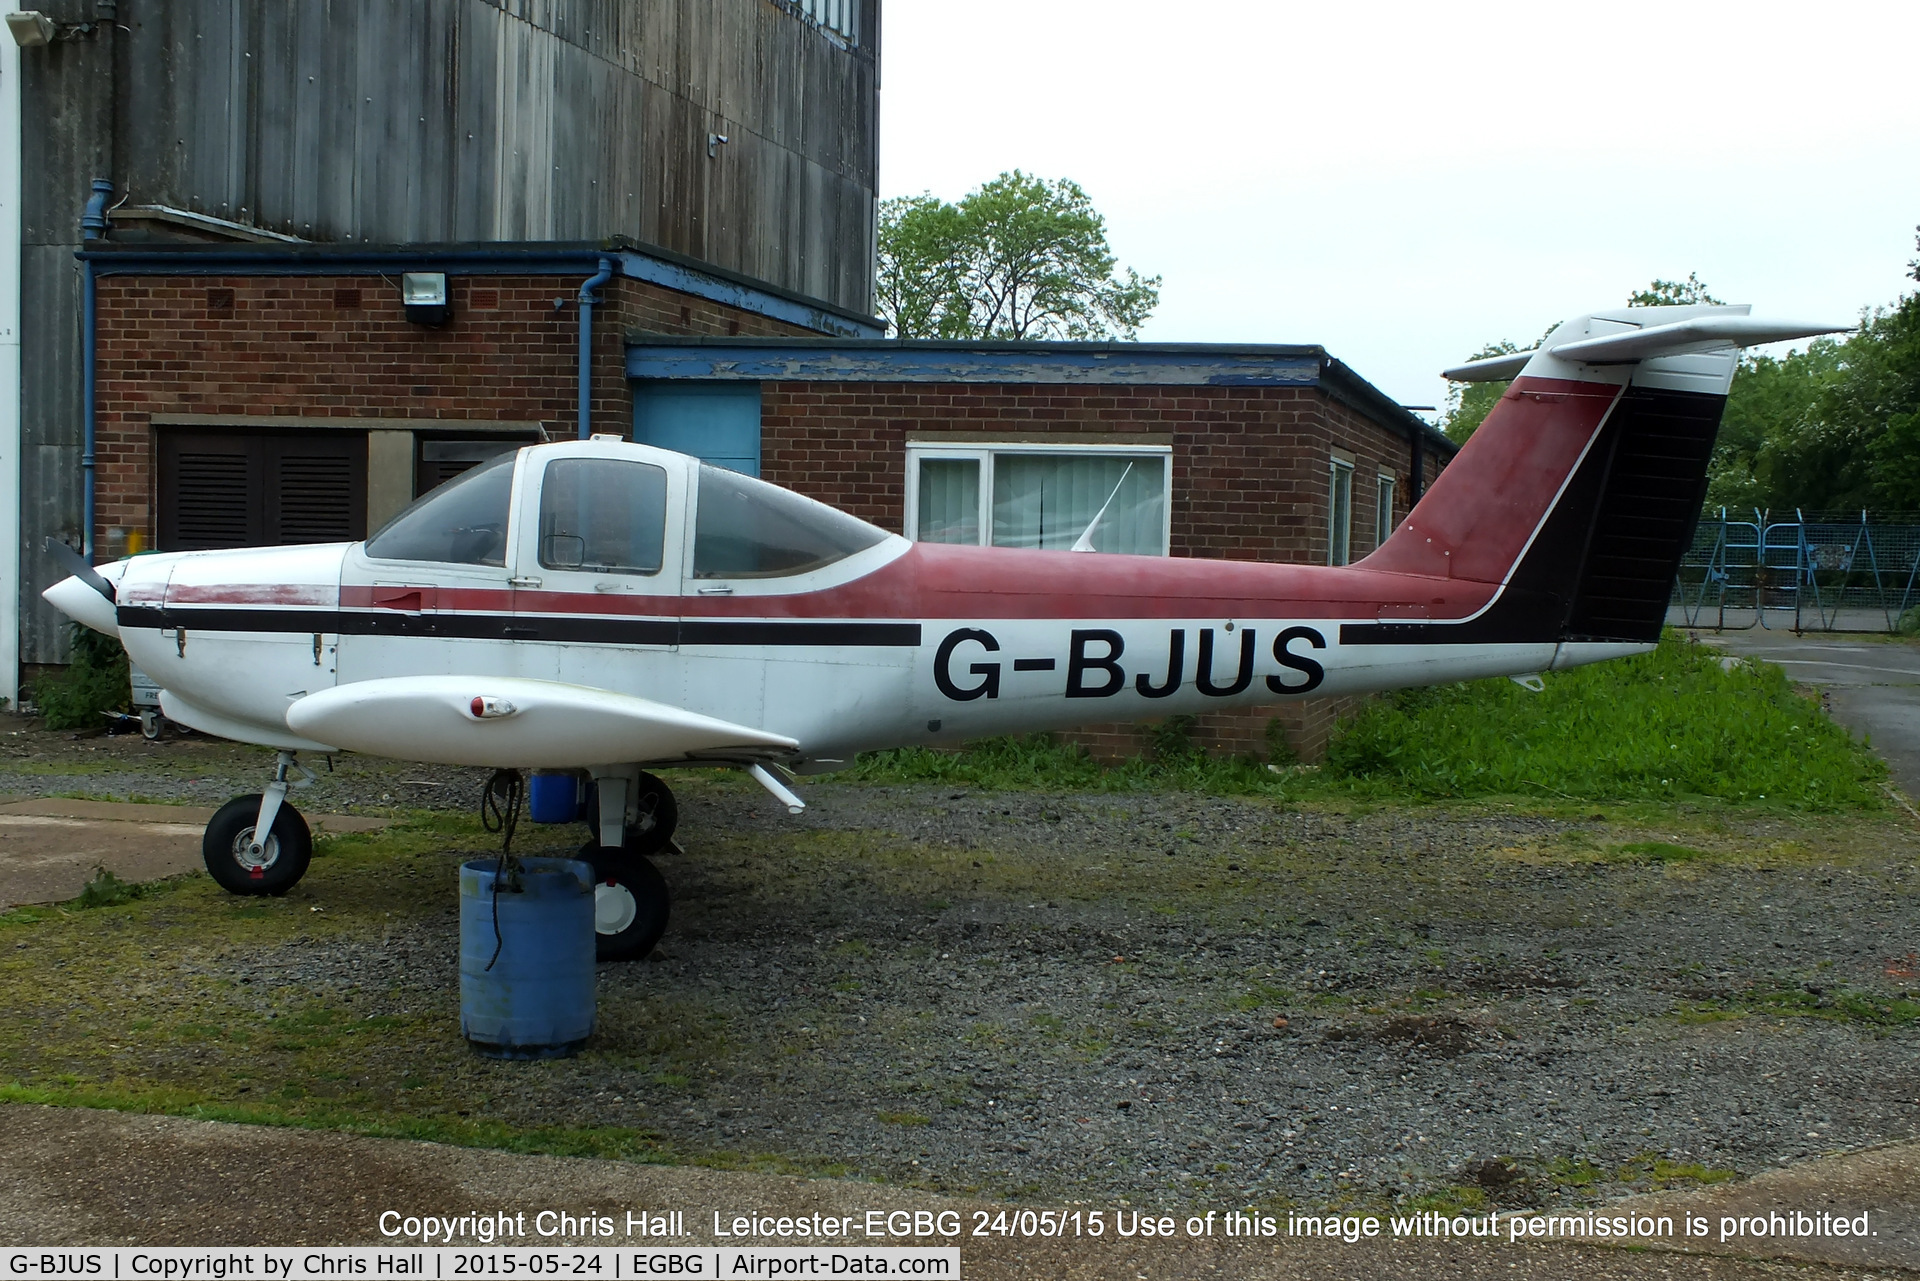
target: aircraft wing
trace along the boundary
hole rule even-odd
[[[413,676],[355,682],[311,694],[292,703],[286,714],[287,727],[301,736],[367,754],[439,764],[531,768],[576,768],[618,762],[659,763],[686,760],[756,761],[797,753],[797,741],[650,700],[588,686],[523,678],[448,676]]]

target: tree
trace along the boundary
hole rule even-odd
[[[1449,385],[1446,405],[1439,422],[1440,430],[1457,444],[1464,444],[1502,397],[1510,384],[1506,382],[1488,382],[1462,383],[1456,382]],[[1510,341],[1503,340],[1486,345],[1468,359],[1477,360],[1517,353],[1522,349]]]
[[[1684,281],[1653,280],[1646,289],[1636,291],[1628,297],[1628,307],[1688,305],[1725,305],[1710,294],[1694,272]]]
[[[1132,339],[1157,305],[1160,277],[1142,278],[1133,268],[1118,276],[1103,220],[1082,188],[1068,179],[1050,181],[1015,171],[1004,173],[951,205],[929,194],[884,201],[880,210],[877,301],[893,335],[908,338],[1072,340]]]

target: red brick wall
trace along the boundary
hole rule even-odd
[[[451,318],[437,329],[406,322],[395,284],[378,276],[278,277],[101,277],[98,282],[97,526],[153,534],[152,415],[165,414],[538,421],[571,435],[577,416],[577,276],[450,277]],[[631,328],[674,334],[792,336],[812,331],[643,282],[618,278],[607,285],[595,317],[591,410],[594,430],[627,434],[631,428],[631,396],[624,370],[625,333]]]

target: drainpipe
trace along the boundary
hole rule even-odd
[[[96,361],[96,295],[93,263],[83,259],[83,404],[84,426],[82,458],[83,490],[82,555],[91,562],[95,549],[96,408],[95,401]],[[113,191],[111,179],[97,178],[92,181],[92,194],[86,204],[81,221],[82,242],[88,244],[105,238],[107,226],[106,208]]]
[[[592,314],[597,301],[594,291],[609,282],[614,274],[612,258],[602,256],[599,260],[597,273],[583,282],[578,291],[579,320],[578,393],[578,437],[583,440],[588,439],[592,433],[591,418],[591,390],[590,385]]]
[[[1421,499],[1423,492],[1423,479],[1424,459],[1423,455],[1424,429],[1417,426],[1411,433],[1410,462],[1410,480],[1409,509]]]
[[[22,586],[20,549],[24,541],[21,525],[21,371],[20,358],[22,230],[19,201],[22,193],[20,51],[12,39],[0,41],[0,696],[9,708],[18,704],[18,665]]]

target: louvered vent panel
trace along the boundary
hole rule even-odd
[[[354,460],[347,456],[301,455],[287,454],[279,460],[278,542],[301,543],[348,541],[357,536],[353,518],[352,490],[354,482]]]
[[[173,497],[176,549],[194,550],[247,545],[249,538],[249,459],[243,454],[181,451],[177,456],[177,477]]]
[[[1616,410],[1617,430],[1621,432],[1606,490],[1601,500],[1578,594],[1565,631],[1573,639],[1652,641],[1658,637],[1679,559],[1692,539],[1721,410],[1722,397],[1634,389]]]

